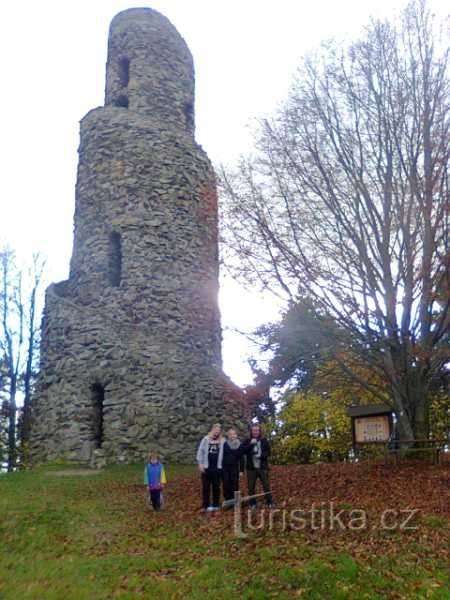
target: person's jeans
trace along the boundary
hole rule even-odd
[[[239,490],[239,464],[235,465],[229,465],[223,466],[223,477],[224,499],[229,500],[234,499],[234,493]]]
[[[255,495],[256,483],[258,479],[260,480],[263,488],[263,490],[266,494],[265,499],[267,504],[272,504],[272,498],[268,474],[268,469],[247,469],[248,495],[251,496]],[[256,499],[249,500],[251,506],[256,506]]]
[[[201,476],[202,480],[202,488],[203,504],[203,508],[207,508],[210,504],[210,492],[212,489],[212,506],[219,506],[220,500],[220,486],[221,472],[217,469],[205,469]]]
[[[161,490],[150,490],[150,498],[152,506],[153,506],[154,510],[159,510],[161,506]]]

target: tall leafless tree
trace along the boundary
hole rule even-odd
[[[448,244],[450,96],[448,69],[448,40],[421,0],[410,3],[396,23],[372,21],[360,39],[344,48],[328,42],[319,53],[304,60],[287,101],[274,119],[262,122],[254,156],[243,159],[235,172],[222,172],[225,255],[228,264],[242,279],[255,280],[293,303],[311,297],[321,314],[330,315],[352,339],[352,349],[389,385],[402,439],[427,437],[429,427],[429,388],[448,360],[449,292],[449,248]]]
[[[25,359],[21,378],[23,389],[23,405],[20,432],[20,441],[24,449],[29,439],[30,423],[30,405],[33,387],[37,373],[37,363],[39,356],[40,330],[40,312],[39,298],[45,265],[45,261],[40,254],[34,254],[32,258],[32,263],[30,268],[27,273],[28,295],[26,300],[25,311],[26,342],[25,347]]]
[[[6,463],[8,454],[8,412],[9,412],[7,400],[7,371],[6,366],[2,358],[0,356],[0,472]]]
[[[24,400],[22,419],[21,435],[24,441],[28,432],[29,414],[29,404],[32,387],[37,351],[38,324],[36,325],[38,293],[42,278],[44,262],[38,255],[34,256],[31,269],[26,272],[17,268],[14,253],[10,248],[4,248],[0,253],[0,312],[1,316],[0,337],[0,362],[2,366],[2,378],[3,414],[7,422],[7,467],[9,472],[16,468],[18,459],[18,433],[17,428],[18,418],[18,393],[23,394]]]

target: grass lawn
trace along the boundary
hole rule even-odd
[[[146,506],[146,491],[141,484],[143,465],[112,466],[96,474],[57,474],[66,467],[59,465],[0,476],[0,600],[22,600],[171,599],[238,598],[242,600],[262,600],[267,598],[348,599],[405,598],[450,599],[450,466],[357,464],[273,467],[271,477],[279,512],[273,513],[271,527],[266,510],[264,530],[250,530],[247,523],[247,511],[243,511],[243,528],[249,536],[240,540],[233,535],[233,511],[208,514],[200,513],[199,479],[192,468],[167,465],[168,481],[165,510],[155,514]],[[365,511],[367,521],[362,528],[349,529],[349,519],[355,509]],[[309,510],[313,503],[318,510],[314,526],[308,512],[303,513],[304,521],[292,519],[293,509]],[[329,524],[329,509],[332,504],[335,512],[342,511],[345,530]],[[414,529],[400,529],[410,509],[417,510],[407,525]],[[387,509],[391,511],[385,521],[389,529],[380,527],[382,512]],[[254,513],[254,524],[260,523],[261,511]]]

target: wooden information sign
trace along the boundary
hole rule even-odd
[[[349,406],[348,413],[352,420],[352,424],[353,446],[375,443],[387,443],[391,439],[393,423],[392,410],[389,406],[381,405],[368,405],[364,406]]]
[[[390,420],[388,415],[384,415],[380,416],[375,416],[355,418],[354,422],[355,432],[355,440],[356,444],[375,442],[388,442],[390,438]]]

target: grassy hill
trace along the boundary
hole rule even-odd
[[[386,467],[379,464],[341,465],[274,467],[271,474],[278,511],[270,516],[264,511],[265,527],[260,531],[248,529],[246,510],[242,526],[248,537],[240,540],[233,535],[233,511],[201,514],[198,477],[192,468],[167,465],[169,481],[164,511],[155,514],[147,508],[145,488],[141,485],[143,465],[114,466],[99,473],[86,473],[59,465],[0,476],[0,600],[23,600],[170,599],[237,598],[244,600],[307,598],[312,599],[342,599],[411,598],[450,599],[450,466],[408,465]],[[353,510],[365,511],[366,521],[361,529],[349,528]],[[335,514],[342,510],[343,530],[335,520],[331,529],[331,506]],[[409,510],[416,510],[406,528],[401,528]],[[260,523],[261,514],[258,510],[253,523]],[[314,520],[310,509],[313,505],[316,511]]]

